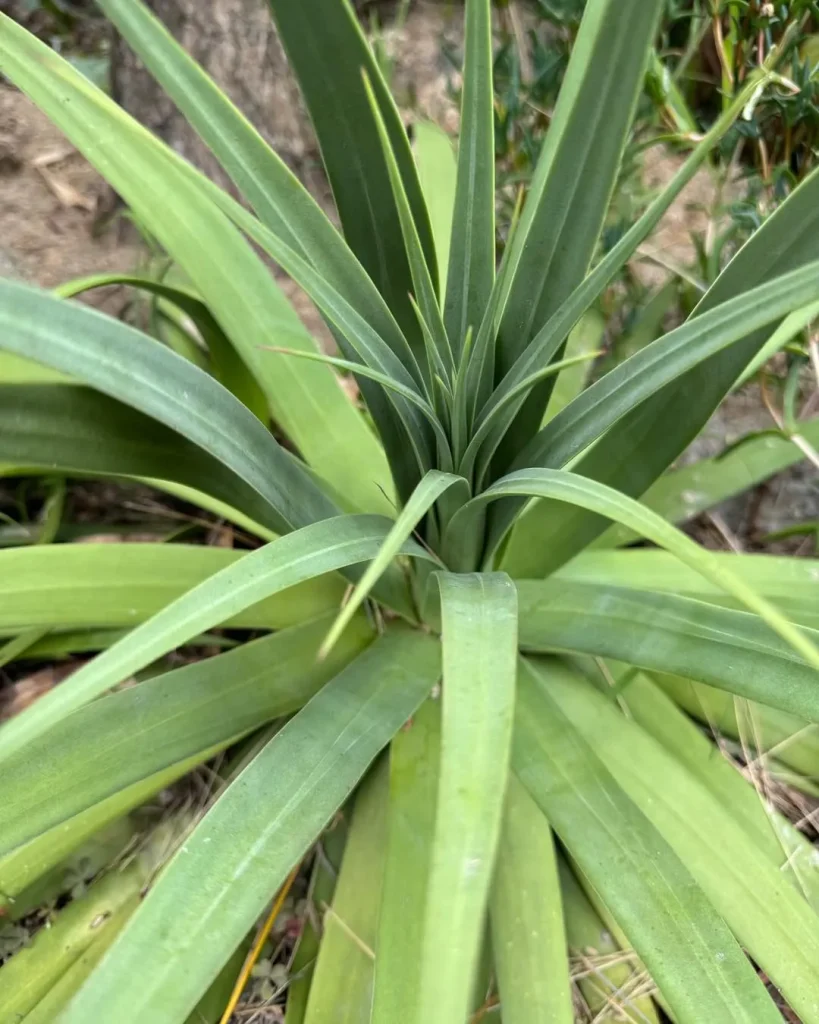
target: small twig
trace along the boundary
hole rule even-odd
[[[275,900],[268,916],[258,934],[246,958],[225,1010],[220,1020],[220,1024],[228,1024],[239,1001],[253,969],[260,956],[261,952],[294,882],[299,872],[300,864],[297,864],[286,879]]]

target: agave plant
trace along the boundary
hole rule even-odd
[[[573,1017],[567,948],[606,957],[580,983],[599,1019],[758,1024],[782,1019],[758,968],[806,1024],[819,1024],[819,865],[807,839],[761,799],[679,707],[705,707],[717,688],[755,721],[819,722],[816,563],[706,552],[657,510],[674,507],[665,473],[787,316],[819,298],[819,175],[809,177],[741,250],[685,322],[582,390],[576,326],[740,113],[776,73],[763,66],[633,228],[600,259],[596,250],[664,0],[589,0],[533,183],[498,266],[495,249],[490,0],[467,0],[463,102],[457,165],[444,137],[422,126],[414,150],[347,0],[271,0],[271,9],[315,126],[342,228],[339,232],[278,157],[138,0],[100,0],[103,9],[217,156],[253,212],[201,176],[50,50],[0,15],[0,71],[31,96],[119,192],[185,275],[182,284],[128,277],[195,324],[196,340],[175,350],[68,297],[112,277],[72,284],[56,296],[13,281],[0,281],[0,461],[30,471],[147,480],[236,522],[265,542],[249,554],[188,545],[35,545],[0,553],[1,620],[7,659],[39,648],[101,652],[0,730],[0,891],[10,917],[40,878],[94,835],[201,762],[251,736],[219,796],[132,912],[132,886],[108,946],[48,990],[48,1014],[36,956],[1,968],[3,1019],[172,1023],[210,1019],[200,1001],[226,971],[232,988],[246,940],[271,899],[319,842],[339,848],[338,811],[348,824],[338,879],[317,857],[315,891],[325,926],[307,928],[297,952],[286,1021],[458,1024],[500,1009],[505,1024],[568,1024]],[[126,687],[118,684],[217,626],[265,632],[261,638]],[[286,302],[259,249],[306,291],[330,327],[341,354],[325,357]],[[364,405],[351,403],[337,374],[354,374]]]

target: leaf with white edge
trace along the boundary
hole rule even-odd
[[[64,1014],[61,1024],[85,1024],[90,1020],[149,1021],[153,1024],[175,1024],[190,1011],[296,863],[302,858],[377,755],[430,691],[440,674],[440,645],[434,637],[399,627],[381,637],[325,687],[264,748],[223,793],[180,848],[95,973]]]

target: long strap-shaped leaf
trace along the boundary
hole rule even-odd
[[[505,795],[514,704],[517,639],[516,591],[511,580],[503,574],[441,574],[436,578],[440,592],[444,660],[440,774],[430,876],[428,882],[416,1023],[447,1024],[466,1019],[479,956],[483,921],[489,895]]]
[[[469,534],[470,519],[481,514],[483,505],[498,498],[514,495],[548,498],[597,513],[618,522],[622,522],[659,546],[664,548],[759,616],[814,668],[819,669],[819,649],[776,608],[733,573],[725,563],[716,563],[708,552],[676,528],[631,498],[588,478],[561,470],[531,469],[509,474],[466,505],[453,519],[448,530],[444,551],[445,561],[453,560],[457,566],[459,557],[458,546],[461,537]]]
[[[585,276],[596,246],[612,192],[663,5],[661,0],[591,0],[586,7],[554,115],[539,159],[510,262],[510,284],[498,340],[499,372],[505,374],[539,329],[549,320]],[[514,454],[539,425],[551,388],[547,383],[528,401],[508,439],[508,450]]]
[[[327,216],[300,181],[206,73],[176,42],[141,0],[99,0],[101,8],[208,145],[258,215],[262,222],[320,271],[357,308],[398,354],[409,370],[414,361],[405,340],[377,289]]]
[[[769,331],[761,329],[751,331],[743,341],[716,354],[675,380],[629,413],[575,465],[576,471],[635,496],[642,494],[698,434],[713,411],[766,341]],[[695,312],[699,315],[759,285],[819,258],[819,171],[815,172],[792,193],[734,258]],[[566,561],[589,544],[606,525],[599,516],[589,513],[578,514],[550,503],[537,512],[542,521],[540,537],[549,537],[550,569]]]
[[[304,1024],[322,1024],[341,1015],[349,1022],[369,1021],[373,993],[374,959],[387,843],[389,788],[388,764],[382,757],[374,766],[356,793],[347,839],[332,903],[323,914],[321,941],[319,946],[304,1017]],[[316,913],[325,909],[317,905]]]
[[[315,351],[315,344],[266,267],[201,186],[198,173],[130,117],[67,62],[5,16],[0,16],[0,68],[45,111],[136,211],[171,256],[184,268],[264,390],[278,421],[313,467],[358,509],[386,511],[381,487],[389,491],[389,473],[377,440],[356,409],[348,402],[329,368],[298,363],[260,348],[274,340]]]
[[[378,134],[361,75],[363,69],[373,87],[398,165],[431,274],[436,275],[435,256],[428,216],[408,140],[401,118],[348,0],[269,0],[279,33],[297,77],[317,134],[346,239],[350,246],[380,290],[413,347],[420,365],[423,360],[423,349],[408,295],[412,290],[412,279],[403,245],[400,223]]]
[[[561,894],[556,853],[550,826],[540,809],[516,776],[511,772],[508,784],[505,809],[491,898],[492,943],[505,1024],[573,1024],[574,1019]]]
[[[0,551],[0,634],[19,627],[52,630],[134,627],[218,572],[238,564],[247,552],[196,544],[122,543],[28,545]],[[229,620],[232,628],[255,629],[280,629],[335,612],[344,597],[344,581],[338,576],[325,576],[299,584],[243,610]]]
[[[416,1024],[418,1011],[420,967],[425,939],[425,912],[435,827],[441,740],[441,720],[440,701],[429,698],[419,709],[407,727],[396,735],[390,746],[390,791],[388,833],[384,881],[379,917],[372,1012],[372,1024]]]
[[[65,1013],[62,1024],[85,1024],[88,1020],[150,1021],[154,1024],[176,1024],[188,1013],[294,865],[301,858],[379,752],[423,700],[440,673],[440,647],[434,637],[398,628],[381,638],[329,684],[282,729],[224,793],[180,849],[104,961]]]
[[[590,1013],[595,1015],[600,1024],[620,1024],[616,1019],[626,1013],[631,1017],[631,1024],[660,1024],[650,994],[646,993],[646,979],[642,967],[635,964],[636,956],[632,950],[620,946],[594,907],[564,856],[559,856],[558,862],[568,942],[570,953],[579,959],[584,969],[577,981],[577,986]],[[599,965],[589,958],[589,949],[603,961]]]
[[[519,581],[521,645],[527,650],[573,652],[612,658],[650,670],[674,673],[714,685],[738,696],[785,710],[807,721],[819,722],[819,689],[816,671],[777,637],[761,630],[758,617],[677,595],[552,579],[545,581]],[[811,629],[803,633],[819,644],[819,633]]]
[[[469,329],[478,332],[495,279],[495,220],[494,211],[495,163],[492,57],[492,25],[490,0],[467,0],[464,60],[464,80],[462,96],[457,181],[445,304],[446,329],[456,355],[460,356]]]
[[[108,273],[72,280],[55,289],[55,293],[63,298],[72,298],[89,290],[114,285],[127,285],[150,293],[158,299],[166,299],[192,319],[207,350],[206,364],[212,375],[266,423],[269,416],[266,397],[260,386],[205,304],[189,287],[128,273]]]
[[[458,487],[462,498],[466,498],[469,490],[464,479],[456,475],[431,470],[424,478],[412,494],[393,525],[378,554],[369,565],[341,610],[322,647],[323,652],[330,650],[378,580],[399,553],[420,522],[440,497],[452,487]]]
[[[68,303],[29,286],[0,279],[0,348],[29,357],[77,377],[96,389],[152,417],[193,442],[237,474],[269,504],[281,532],[333,515],[336,509],[293,458],[278,445],[256,417],[206,373],[143,334],[87,306]]]
[[[153,480],[154,486],[167,489],[187,488],[186,500],[212,510],[258,535],[274,533],[284,525],[278,512],[262,494],[217,457],[171,428],[122,403],[89,388],[59,384],[0,385],[0,463],[73,476],[134,477]]]
[[[819,922],[812,908],[779,869],[748,837],[745,831],[694,778],[638,726],[623,717],[616,704],[578,676],[546,661],[540,673],[550,697],[604,762],[620,786],[672,846],[745,948],[781,991],[804,1024],[815,1024],[819,1019],[819,984],[811,966],[819,961]]]
[[[666,552],[642,548],[625,551],[605,550],[588,551],[554,573],[554,578],[606,586],[643,590],[653,590],[735,608],[738,604],[713,584]],[[715,552],[712,556],[716,562],[724,564],[756,591],[774,602],[793,620],[815,628],[819,625],[819,588],[816,584],[819,561],[815,559],[761,554],[744,554],[739,557],[729,552]]]
[[[329,519],[287,535],[254,552],[200,584],[83,667],[64,684],[56,688],[0,729],[0,758],[4,758],[49,729],[62,718],[185,641],[267,596],[324,573],[366,561],[376,555],[392,524],[382,517],[358,515]],[[403,553],[429,558],[419,545],[412,543],[404,546]]]
[[[422,189],[429,213],[438,266],[438,279],[435,290],[439,295],[446,293],[447,277],[451,246],[452,225],[454,217],[455,194],[457,187],[457,162],[452,142],[447,133],[432,121],[418,121],[413,127],[413,153]]]
[[[619,690],[619,703],[628,716],[658,741],[662,748],[677,760],[713,794],[723,809],[739,822],[759,848],[809,902],[815,911],[819,911],[819,869],[813,844],[779,811],[760,798],[758,776],[752,780],[744,777],[727,757],[715,757],[713,743],[703,732],[646,673],[632,671]]]
[[[703,138],[683,165],[637,221],[577,286],[533,338],[506,374],[489,401],[488,393],[482,396],[479,408],[486,404],[482,414],[498,419],[490,435],[489,449],[493,453],[523,401],[521,397],[511,404],[498,417],[496,410],[499,403],[508,403],[510,394],[529,378],[534,383],[533,374],[549,362],[560,349],[570,332],[658,224],[673,202],[702,166],[715,146],[724,136],[750,101],[766,84],[772,72],[768,69],[763,69],[751,77],[745,87]],[[513,247],[509,244],[498,277],[498,283],[504,285],[510,274],[507,269],[512,261],[507,257]],[[496,300],[498,309],[503,310],[503,298],[499,295]]]
[[[0,790],[0,857],[24,843],[64,824],[88,809],[161,772],[166,785],[168,770],[178,765],[181,774],[192,758],[205,756],[265,722],[297,711],[372,639],[372,629],[361,616],[329,658],[319,663],[315,655],[327,617],[265,637],[219,656],[190,664],[93,702],[63,720],[58,726],[4,762]]]
[[[704,1020],[718,1024],[774,1024],[781,1018],[735,938],[670,845],[618,785],[602,761],[560,709],[537,674],[524,662],[521,667],[513,753],[514,769],[626,933],[667,1000],[679,1024],[700,1024]]]
[[[803,460],[806,456],[794,443],[777,431],[750,437],[721,455],[672,469],[660,476],[640,500],[670,521],[679,523],[691,518],[729,498],[746,491],[777,473]],[[635,536],[623,527],[612,526],[594,541],[593,548],[608,548],[628,544]],[[813,447],[819,446],[819,418],[797,422],[798,434]],[[516,540],[511,537],[509,547],[510,555]]]
[[[558,468],[564,466],[631,411],[667,384],[716,354],[743,340],[749,331],[772,323],[819,293],[819,260],[764,284],[707,312],[647,346],[589,387],[543,428],[515,459],[515,468],[543,467]],[[529,565],[530,572],[538,573],[538,567]]]

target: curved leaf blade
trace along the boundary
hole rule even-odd
[[[560,884],[556,854],[550,826],[540,809],[513,772],[508,783],[505,809],[491,898],[492,945],[505,1024],[573,1024],[574,1020]]]
[[[631,800],[553,698],[540,674],[524,662],[521,668],[513,750],[513,768],[623,928],[662,991],[680,1024],[698,1024],[703,1020],[749,1024],[776,1024],[780,1015],[740,947],[674,850]]]
[[[337,511],[297,462],[278,445],[256,417],[207,374],[147,336],[87,306],[66,302],[33,288],[7,280],[0,280],[0,347],[78,377],[106,395],[135,408],[187,438],[240,476],[272,508],[279,533],[333,515]]]
[[[379,752],[423,700],[440,673],[440,646],[433,637],[399,628],[384,635],[320,691],[304,709],[281,730],[230,785],[179,850],[101,964],[64,1014],[62,1024],[80,1024],[95,1019],[149,1020],[154,1024],[176,1024],[194,1005],[297,861],[301,858]]]
[[[491,0],[468,0],[465,6],[465,33],[463,81],[457,178],[444,312],[446,331],[457,359],[461,355],[469,328],[476,333],[480,328],[495,277],[495,157]]]
[[[819,694],[816,671],[775,635],[764,633],[756,616],[670,594],[616,588],[557,579],[546,581],[518,581],[521,606],[521,645],[527,650],[575,652],[616,659],[648,670],[675,673],[706,682],[730,693],[790,712],[808,721],[819,721]],[[819,633],[810,630],[805,634],[819,642]]]
[[[389,521],[376,516],[347,516],[323,521],[281,538],[249,554],[191,590],[88,663],[69,679],[0,729],[0,758],[7,758],[69,714],[204,629],[281,590],[330,571],[364,562],[376,555],[390,528]],[[406,547],[405,552],[428,558],[424,550],[413,544]]]
[[[359,618],[329,660],[318,662],[315,655],[327,618],[249,643],[235,650],[163,674],[89,704],[4,762],[0,791],[0,857],[132,787],[162,773],[164,786],[171,770],[186,771],[195,757],[201,760],[269,721],[299,710],[371,640],[373,630]]]
[[[576,675],[546,662],[538,671],[551,698],[605,763],[612,776],[677,853],[744,947],[783,993],[789,1004],[806,1024],[819,1020],[819,987],[810,965],[819,960],[819,923],[815,913],[780,870],[747,836],[744,830],[694,778],[638,726],[625,719],[615,703]]]
[[[440,771],[430,873],[428,884],[416,1022],[420,1024],[446,1024],[467,1018],[479,958],[483,919],[487,904],[501,824],[511,741],[515,686],[517,637],[516,591],[510,579],[503,574],[444,575],[437,576],[441,599],[443,651],[443,692]]]

